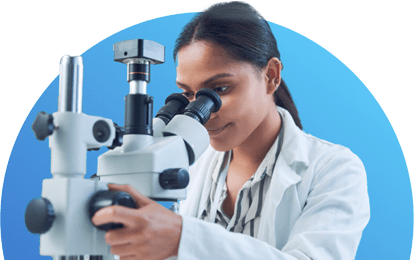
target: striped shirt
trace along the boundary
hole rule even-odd
[[[273,170],[283,141],[278,137],[283,135],[283,123],[282,128],[276,140],[261,163],[256,171],[252,176],[242,187],[237,196],[235,206],[235,210],[232,218],[229,217],[223,210],[222,205],[227,196],[227,185],[224,185],[219,201],[215,222],[216,223],[233,232],[249,235],[253,237],[257,237],[259,223],[260,223],[262,207],[267,193],[272,176]],[[214,195],[216,191],[219,176],[229,161],[230,151],[222,154],[212,174],[212,186],[207,205],[200,217],[203,220],[209,221],[211,208],[214,200]],[[233,224],[228,226],[233,218],[234,218]]]

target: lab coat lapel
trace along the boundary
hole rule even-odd
[[[219,161],[223,159],[224,153],[225,152],[218,152],[220,153],[216,153],[212,160],[212,162],[209,167],[207,173],[206,178],[204,178],[204,183],[199,202],[199,204],[196,217],[199,218],[207,206],[212,185],[212,179],[211,177],[216,166]]]
[[[210,146],[209,149],[201,156],[205,156],[207,159],[203,161],[197,162],[192,166],[193,170],[190,169],[190,183],[187,189],[187,199],[180,201],[180,214],[195,217],[199,217],[207,205],[207,201],[212,184],[211,175],[217,162],[219,158],[221,153],[214,151]]]
[[[290,168],[286,162],[285,158],[281,153],[276,163],[269,189],[268,193],[265,200],[258,232],[258,239],[265,241],[274,246],[276,245],[276,240],[275,229],[269,228],[270,227],[274,227],[275,225],[276,214],[277,208],[281,201],[285,192],[290,186],[294,185],[303,179],[298,175]]]
[[[292,117],[284,108],[277,107],[283,118],[284,128],[283,142],[281,151],[275,165],[269,189],[264,204],[258,234],[258,239],[265,241],[274,246],[276,246],[276,239],[275,228],[268,228],[273,227],[278,223],[275,223],[277,208],[283,198],[283,196],[287,189],[301,181],[302,177],[297,174],[293,169],[299,161],[300,162],[307,166],[309,163],[308,159],[306,143],[304,139],[304,133],[296,126]],[[276,234],[282,236],[287,234]]]

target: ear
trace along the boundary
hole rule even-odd
[[[265,69],[265,77],[267,88],[268,95],[269,94],[273,94],[278,88],[281,82],[281,75],[282,65],[279,59],[275,57],[274,57],[269,60],[267,65]]]

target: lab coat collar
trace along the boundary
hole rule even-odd
[[[301,162],[308,167],[309,161],[306,146],[303,145],[306,144],[306,139],[304,133],[301,129],[297,127],[292,117],[289,112],[285,109],[278,106],[277,108],[281,115],[282,115],[285,129],[284,128],[283,146],[282,144],[281,154],[285,159],[285,160],[288,165],[292,165],[294,163]]]
[[[273,199],[273,203],[279,203],[284,191],[290,186],[295,184],[302,180],[302,177],[297,174],[292,168],[297,162],[301,162],[306,165],[310,163],[306,151],[306,147],[302,144],[306,143],[304,139],[303,132],[297,127],[288,111],[282,108],[278,107],[278,109],[283,117],[284,126],[283,133],[283,141],[281,151],[275,165],[272,179],[270,185],[277,188],[269,189],[273,194],[269,197]]]

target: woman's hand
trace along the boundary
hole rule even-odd
[[[144,259],[161,260],[178,254],[178,249],[181,235],[182,223],[182,218],[154,201],[144,196],[128,185],[122,185],[108,184],[108,189],[127,192],[133,197],[137,204],[138,209],[133,209],[121,206],[110,206],[100,210],[93,215],[92,222],[96,225],[100,225],[112,222],[121,223],[125,226],[121,229],[109,230],[105,236],[106,241],[111,247],[111,252],[116,255],[120,256],[121,260]]]

